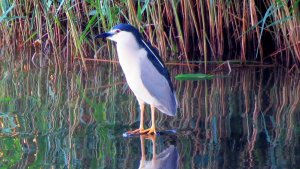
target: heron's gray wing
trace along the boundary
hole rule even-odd
[[[143,66],[141,73],[141,77],[142,81],[143,84],[150,94],[150,95],[156,99],[156,103],[158,104],[154,105],[162,112],[168,115],[173,116],[176,114],[177,105],[175,96],[171,87],[170,86],[168,79],[159,72],[156,68],[149,60],[145,60]]]
[[[169,72],[168,72],[162,59],[159,54],[158,50],[155,48],[149,43],[142,40],[142,41],[144,45],[144,49],[146,50],[148,59],[149,59],[154,66],[158,71],[160,73],[166,78],[172,91],[173,91],[173,85],[170,79],[170,77]]]

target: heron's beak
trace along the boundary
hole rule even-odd
[[[95,35],[95,40],[97,38],[101,38],[105,39],[113,35],[113,33],[107,32],[105,33],[100,34],[96,36]]]

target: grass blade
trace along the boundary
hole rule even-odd
[[[15,3],[13,3],[3,14],[0,18],[0,23],[5,19],[6,19],[8,13],[15,7]]]
[[[199,74],[180,74],[175,77],[176,80],[207,80],[212,79],[216,77],[215,75],[205,74],[197,73]]]

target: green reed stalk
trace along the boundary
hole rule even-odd
[[[201,0],[200,7],[201,13],[202,27],[203,31],[202,32],[203,35],[202,36],[203,39],[202,40],[204,52],[204,68],[206,74],[207,71],[207,62],[206,64],[208,55],[207,53],[207,49],[206,36],[207,36],[206,33],[206,25],[205,21],[204,8],[204,4]]]
[[[186,62],[188,65],[189,70],[190,70],[189,61],[187,54],[186,49],[184,45],[184,40],[183,36],[184,37],[182,32],[181,25],[179,19],[179,17],[177,11],[177,6],[176,2],[172,1],[172,3],[171,3],[175,19],[176,26],[177,32],[178,30],[179,45],[180,45],[186,60]]]

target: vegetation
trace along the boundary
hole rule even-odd
[[[208,61],[237,60],[244,64],[249,60],[254,61],[258,64],[267,63],[278,63],[287,67],[298,66],[300,61],[299,7],[299,0],[280,0],[250,1],[230,0],[206,1],[194,0],[190,1],[146,0],[121,0],[117,1],[101,0],[70,1],[60,0],[56,1],[52,0],[33,1],[21,0],[1,0],[0,5],[0,46],[11,53],[30,48],[37,50],[41,49],[45,55],[50,52],[54,54],[53,63],[61,70],[60,63],[67,63],[71,65],[77,59],[81,59],[84,67],[87,58],[113,60],[114,52],[111,47],[99,49],[100,43],[91,38],[100,32],[109,30],[113,26],[119,23],[130,23],[138,27],[151,42],[158,48],[164,60],[171,62],[184,62],[188,64],[193,61],[199,61],[196,63],[204,63],[205,71]]]

